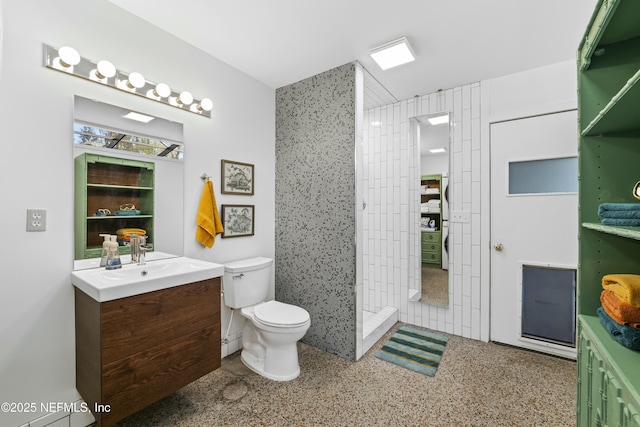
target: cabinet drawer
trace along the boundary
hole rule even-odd
[[[421,239],[423,243],[426,242],[439,243],[441,239],[440,238],[440,232],[422,232],[422,239]]]
[[[422,245],[422,251],[425,252],[441,252],[441,246],[439,242],[424,242],[423,240]]]
[[[104,365],[176,339],[195,331],[203,330],[219,323],[220,315],[220,278],[198,282],[102,303],[102,361]]]
[[[442,261],[441,258],[441,254],[438,252],[422,252],[422,262],[425,263],[439,263]]]

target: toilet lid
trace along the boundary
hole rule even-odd
[[[254,308],[254,314],[255,318],[266,325],[275,326],[295,326],[303,324],[309,320],[309,313],[301,307],[272,300],[259,305]]]

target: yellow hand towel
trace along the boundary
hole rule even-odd
[[[196,240],[204,246],[210,248],[213,246],[216,235],[222,233],[224,229],[219,216],[213,189],[213,185],[211,181],[207,181],[203,190],[198,210],[196,221],[197,225],[196,236]]]
[[[635,306],[640,306],[640,275],[630,274],[611,274],[609,275],[605,275],[602,279],[602,287],[607,290],[611,291],[623,301]]]

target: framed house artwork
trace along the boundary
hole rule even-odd
[[[222,205],[222,219],[224,228],[224,232],[222,234],[222,238],[250,236],[254,235],[255,209],[255,205]]]
[[[254,195],[254,165],[250,164],[227,160],[222,159],[221,171],[222,175],[221,180],[222,186],[221,193],[225,194],[248,195]]]

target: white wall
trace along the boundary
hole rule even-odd
[[[74,314],[73,288],[69,281],[73,263],[73,213],[72,116],[73,95],[78,95],[132,108],[184,123],[186,161],[184,194],[175,194],[175,203],[184,204],[184,223],[174,225],[184,228],[184,251],[187,256],[221,263],[249,256],[274,256],[274,193],[275,167],[274,141],[275,91],[249,77],[105,1],[62,0],[54,2],[39,0],[3,0],[0,26],[3,38],[0,80],[0,124],[3,148],[0,157],[0,220],[3,244],[0,253],[0,402],[72,402],[80,397],[75,389]],[[108,58],[124,71],[140,71],[151,81],[163,80],[179,89],[190,90],[197,97],[211,97],[215,103],[212,118],[208,119],[45,68],[43,64],[43,42],[55,46],[72,45],[85,57],[96,60]],[[218,240],[212,249],[203,249],[195,240],[195,216],[203,184],[199,177],[203,172],[213,176],[218,204],[245,203],[256,205],[257,220],[254,237]],[[224,196],[219,193],[220,159],[229,159],[255,164],[256,192],[254,196]],[[26,208],[47,208],[47,231],[33,234],[26,231]],[[42,412],[32,413],[0,413],[0,426],[16,426],[38,418]],[[228,322],[228,311],[223,311],[223,329]]]

